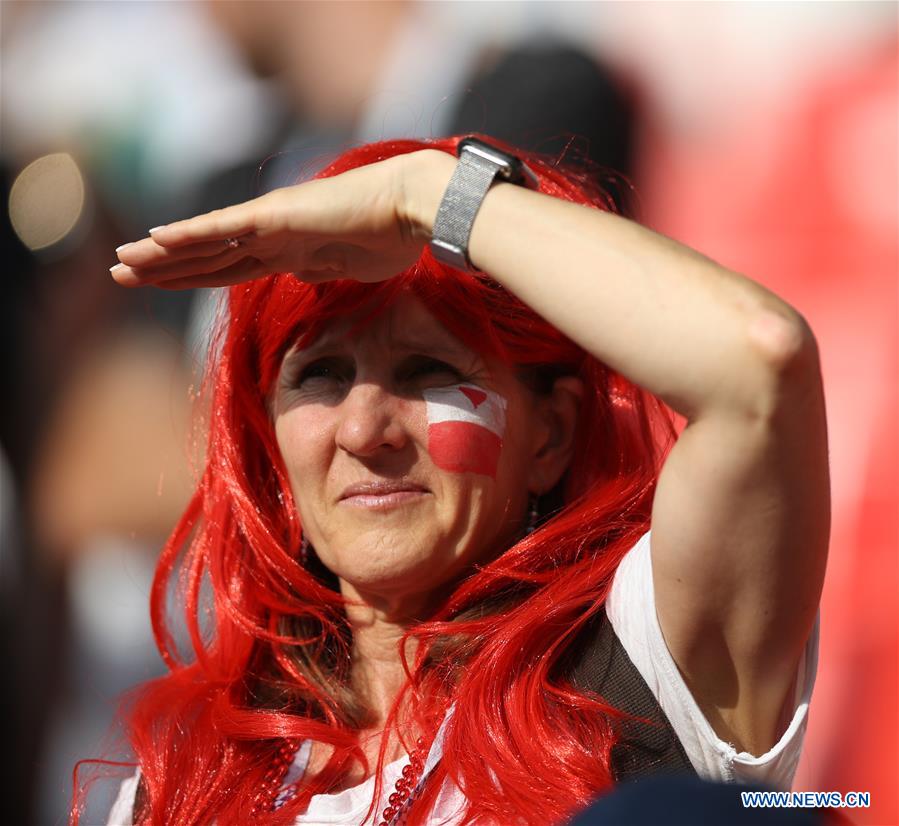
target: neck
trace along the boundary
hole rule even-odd
[[[383,727],[392,704],[406,681],[399,650],[400,641],[406,631],[418,621],[417,607],[406,602],[402,607],[396,602],[360,592],[348,583],[341,581],[341,591],[348,601],[346,610],[353,641],[351,673],[352,684],[371,713],[371,729],[379,729]],[[405,651],[407,662],[413,663],[418,644],[417,639],[411,638],[406,642]]]

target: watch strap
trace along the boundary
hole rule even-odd
[[[496,179],[537,189],[538,181],[532,170],[518,158],[474,136],[469,136],[459,141],[457,148],[459,159],[439,206],[433,227],[430,248],[436,259],[457,269],[477,272],[467,253],[473,223],[486,194]]]
[[[483,157],[463,151],[454,171],[437,212],[432,233],[431,250],[436,259],[457,269],[468,270],[475,269],[468,256],[468,245],[474,220],[486,195],[500,170],[500,166]]]

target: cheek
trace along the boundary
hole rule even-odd
[[[436,466],[446,471],[458,473],[470,472],[496,479],[506,426],[506,399],[498,393],[471,385],[454,385],[449,387],[432,389],[424,391],[427,413],[427,441],[429,455]]]
[[[440,423],[429,427],[428,446],[429,455],[436,466],[443,470],[458,473],[469,472],[490,477],[495,481],[503,442],[493,434],[482,429],[455,426]]]
[[[275,422],[276,441],[284,463],[291,477],[309,473],[322,463],[329,425],[321,416],[311,415],[311,411],[296,408],[278,417]]]

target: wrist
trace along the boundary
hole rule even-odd
[[[430,241],[437,212],[444,194],[458,162],[454,155],[435,149],[424,149],[402,156],[404,162],[401,172],[399,215],[411,237],[424,243]]]

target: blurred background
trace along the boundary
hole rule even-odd
[[[821,659],[797,790],[871,791],[872,808],[847,813],[858,824],[897,824],[897,667],[899,340],[899,225],[897,4],[890,2],[717,3],[489,2],[53,2],[0,2],[0,164],[3,262],[8,296],[0,305],[0,369],[5,401],[0,409],[0,558],[3,661],[13,672],[1,685],[11,770],[4,823],[65,823],[76,759],[122,755],[108,731],[121,691],[162,671],[149,629],[147,602],[155,556],[187,498],[199,456],[190,418],[214,296],[117,289],[108,275],[117,245],[145,236],[149,227],[249,198],[309,175],[344,146],[387,137],[425,137],[477,130],[578,161],[589,159],[626,176],[603,173],[618,202],[640,220],[768,286],[803,313],[819,338],[827,396],[833,487],[833,540],[822,606]],[[84,823],[103,823],[115,789],[98,784]]]

